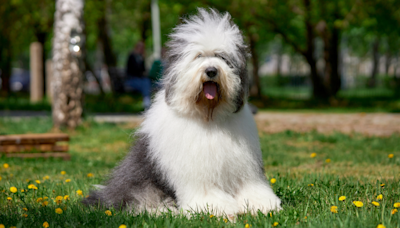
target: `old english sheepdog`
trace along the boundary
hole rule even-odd
[[[131,151],[118,167],[113,171],[106,185],[91,192],[89,197],[83,201],[87,204],[121,208],[135,212],[148,211],[163,211],[168,210],[188,212],[208,211],[215,215],[232,216],[242,213],[256,213],[259,209],[263,214],[273,210],[280,210],[280,200],[274,193],[265,178],[257,128],[251,112],[246,101],[248,90],[248,79],[246,68],[247,49],[238,26],[233,23],[229,13],[222,14],[212,9],[199,9],[197,14],[186,19],[172,31],[168,45],[168,61],[163,78],[163,88],[156,94],[154,103],[146,113],[144,121],[135,134],[136,142]]]

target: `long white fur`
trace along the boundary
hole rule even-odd
[[[145,115],[145,119],[137,133],[149,136],[149,156],[163,172],[164,178],[172,187],[175,191],[178,207],[184,210],[210,210],[219,215],[233,215],[250,211],[254,213],[259,209],[264,213],[273,210],[280,210],[280,200],[274,193],[266,181],[261,169],[263,165],[257,129],[251,112],[246,102],[238,112],[234,113],[236,108],[235,99],[241,86],[241,81],[234,68],[229,67],[225,62],[215,55],[219,53],[226,53],[238,63],[238,67],[244,67],[245,62],[240,58],[238,47],[244,46],[243,38],[237,26],[231,23],[229,14],[221,15],[213,10],[209,11],[200,8],[199,15],[192,17],[176,28],[170,38],[184,41],[185,45],[177,46],[175,42],[170,44],[171,51],[181,57],[164,77],[164,84],[172,87],[173,93],[167,103],[165,89],[158,92],[152,106]],[[217,81],[221,87],[222,95],[226,98],[226,102],[220,104],[215,108],[212,120],[208,121],[204,119],[204,111],[195,101],[201,91],[205,77],[205,69],[210,66],[217,67],[219,74]]]

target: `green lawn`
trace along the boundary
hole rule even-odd
[[[130,137],[135,127],[128,124],[103,124],[87,121],[75,131],[68,131],[71,137],[70,146],[71,161],[52,159],[23,160],[0,157],[0,223],[8,227],[43,227],[43,222],[48,222],[51,227],[118,227],[122,224],[132,227],[246,227],[270,227],[275,223],[280,227],[377,227],[380,223],[388,227],[400,227],[400,212],[392,214],[395,203],[400,201],[400,135],[385,138],[338,134],[324,135],[315,132],[297,133],[289,131],[276,134],[267,134],[260,132],[261,142],[267,179],[277,179],[272,188],[283,201],[283,211],[259,216],[241,215],[235,224],[209,214],[198,214],[189,219],[185,217],[168,214],[158,217],[152,217],[146,214],[132,215],[109,208],[113,215],[107,216],[104,209],[85,208],[79,201],[88,194],[91,185],[101,183],[109,172],[126,154],[132,142]],[[37,133],[51,131],[51,122],[48,118],[17,121],[0,119],[0,134]],[[69,200],[62,199],[58,205],[55,197],[69,195]],[[359,208],[354,205],[352,201],[361,201],[364,205]],[[27,189],[29,184],[34,184],[38,190]],[[12,193],[9,187],[17,187],[18,193]],[[331,206],[337,206],[337,213],[331,213]],[[346,196],[346,201],[339,201],[339,196]],[[55,213],[57,208],[62,209],[62,214]],[[376,199],[379,194],[384,195],[382,200]],[[372,201],[379,202],[379,206],[372,205]],[[43,207],[43,201],[47,201],[48,205]],[[77,194],[78,189],[82,191],[82,195]],[[4,164],[8,164],[9,168],[4,168]],[[388,154],[394,154],[391,159]],[[314,152],[316,156],[312,158]]]

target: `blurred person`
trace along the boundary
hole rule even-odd
[[[126,69],[127,80],[126,83],[129,87],[135,91],[139,91],[143,97],[143,105],[146,111],[150,107],[151,101],[150,97],[151,93],[151,84],[150,79],[146,77],[145,60],[144,55],[145,51],[145,47],[144,43],[140,40],[135,46],[134,50],[129,54]]]

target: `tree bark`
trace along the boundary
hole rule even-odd
[[[83,11],[83,0],[57,0],[56,5],[53,46],[53,64],[54,68],[52,84],[53,98],[52,110],[53,124],[55,128],[65,127],[74,128],[81,123],[83,96],[83,75],[82,50],[84,41],[82,17]]]
[[[372,88],[376,87],[377,83],[377,81],[376,77],[378,72],[379,62],[379,50],[380,40],[378,36],[373,43],[372,52],[373,62],[371,75],[369,80],[368,81],[368,87]]]

